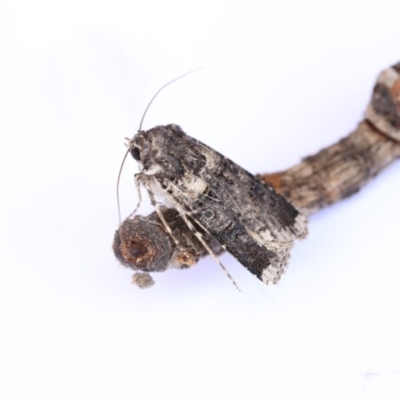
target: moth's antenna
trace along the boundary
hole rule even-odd
[[[120,204],[119,191],[119,187],[122,171],[124,164],[129,153],[132,147],[133,146],[128,146],[128,148],[123,158],[119,171],[117,181],[116,191],[117,197],[118,212],[119,222],[119,226],[121,226],[121,211]]]
[[[144,119],[148,110],[152,103],[160,92],[166,87],[171,84],[185,77],[190,74],[199,70],[203,68],[198,68],[193,70],[192,70],[178,77],[163,85],[155,94],[150,101],[145,110],[141,119],[139,127],[139,131],[141,130]]]

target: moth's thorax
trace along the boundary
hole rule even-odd
[[[206,163],[205,157],[199,152],[197,148],[191,148],[190,143],[192,139],[186,135],[178,125],[171,124],[164,126],[158,126],[147,131],[139,131],[130,142],[131,152],[132,156],[140,163],[144,174],[150,176],[159,174],[176,179],[183,176],[189,172],[204,167]]]

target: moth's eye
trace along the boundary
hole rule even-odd
[[[131,149],[131,154],[132,156],[135,160],[140,161],[141,157],[140,156],[140,152],[138,148],[137,147],[133,147],[132,151]]]

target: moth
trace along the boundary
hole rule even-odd
[[[307,232],[306,219],[295,208],[308,215],[356,193],[368,182],[400,156],[400,62],[379,73],[364,119],[348,136],[310,156],[303,158],[301,162],[284,171],[253,176],[222,155],[187,135],[176,125],[158,127],[146,132],[141,131],[141,124],[137,135],[130,141],[132,154],[141,164],[141,172],[138,178],[152,195],[154,201],[154,191],[161,192],[167,198],[170,207],[162,206],[148,216],[132,215],[124,220],[115,234],[113,248],[115,254],[122,264],[142,273],[135,274],[134,283],[141,287],[149,287],[152,282],[149,272],[160,272],[170,268],[185,268],[191,266],[208,253],[218,255],[225,249],[232,253],[246,268],[264,282],[277,282],[285,268],[289,252],[295,238],[304,238]],[[288,202],[278,195],[269,185],[273,186]]]
[[[140,130],[129,142],[128,147],[131,155],[139,164],[140,172],[134,176],[138,190],[142,184],[146,190],[155,209],[166,230],[178,247],[181,245],[178,238],[174,237],[173,229],[167,224],[162,211],[156,201],[156,197],[162,195],[169,207],[174,208],[189,229],[201,244],[221,265],[214,251],[207,243],[203,236],[211,237],[225,250],[232,254],[241,264],[264,283],[276,283],[284,272],[294,240],[304,238],[307,234],[307,218],[268,185],[255,178],[252,174],[208,146],[186,134],[177,124],[163,125],[144,131]],[[124,243],[119,241],[119,253],[123,252]]]

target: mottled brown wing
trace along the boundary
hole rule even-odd
[[[301,238],[307,234],[306,218],[274,190],[234,163],[195,139],[185,135],[184,147],[202,151],[198,158],[207,159],[206,168],[201,171],[198,176],[194,176],[189,184],[183,180],[164,181],[163,186],[173,188],[172,202],[190,218],[198,224],[213,237],[244,266],[265,283],[278,281],[286,266],[290,250],[293,246],[294,239]],[[194,187],[197,191],[201,187],[202,192],[193,193]]]

